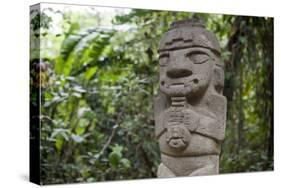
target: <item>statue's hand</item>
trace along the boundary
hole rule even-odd
[[[200,115],[194,111],[190,109],[186,109],[183,111],[184,115],[184,121],[183,121],[185,126],[191,131],[193,131],[198,127]]]

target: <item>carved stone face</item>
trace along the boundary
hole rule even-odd
[[[160,90],[169,96],[185,96],[190,97],[195,95],[201,92],[208,87],[210,82],[215,59],[214,54],[208,49],[200,47],[190,47],[192,48],[176,49],[177,50],[163,51],[161,52],[159,57],[160,69]]]

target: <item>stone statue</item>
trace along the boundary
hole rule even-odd
[[[164,35],[161,40],[159,45],[160,83],[160,91],[154,102],[155,130],[156,136],[159,141],[162,162],[158,168],[157,177],[189,176],[218,174],[219,170],[219,157],[221,148],[221,144],[224,139],[226,118],[226,98],[222,95],[224,83],[224,72],[223,65],[220,59],[220,53],[219,44],[214,34],[205,29],[204,23],[200,20],[196,19],[190,19],[172,23],[171,27]]]

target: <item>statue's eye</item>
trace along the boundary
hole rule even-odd
[[[207,62],[210,58],[206,53],[198,52],[194,53],[187,54],[187,58],[188,56],[189,58],[193,63],[197,64],[201,64]]]
[[[167,53],[163,54],[162,53],[159,57],[159,62],[160,66],[166,66],[169,62],[169,54]]]

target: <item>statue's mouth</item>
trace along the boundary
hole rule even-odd
[[[160,89],[165,93],[171,96],[180,96],[184,95],[186,96],[197,90],[203,84],[205,79],[203,75],[198,75],[193,74],[192,76],[181,78],[173,78],[173,79],[165,77],[164,79],[161,79],[160,84]]]
[[[173,83],[169,85],[166,86],[169,88],[183,88],[187,85],[183,83]]]
[[[192,80],[181,82],[177,82],[173,81],[169,83],[169,82],[165,84],[166,88],[171,89],[176,88],[180,89],[181,88],[189,87],[192,83],[197,82],[193,80],[196,80],[194,79],[190,79]]]
[[[193,77],[189,77],[189,79],[182,79],[184,78],[176,79],[172,79],[165,81],[167,82],[163,81],[162,80],[162,85],[169,89],[170,88],[183,88],[188,87],[193,84],[195,85],[199,83],[199,78],[195,77],[191,76]]]

